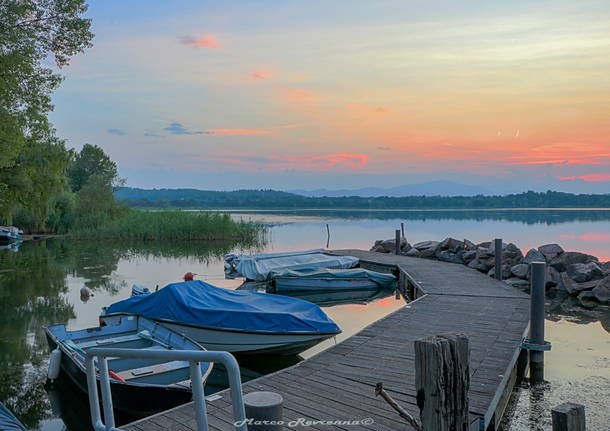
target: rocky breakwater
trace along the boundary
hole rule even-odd
[[[528,288],[530,278],[530,263],[537,261],[547,262],[547,289],[557,289],[577,297],[586,305],[602,304],[610,305],[610,262],[600,262],[597,257],[580,252],[566,251],[557,244],[547,244],[530,250],[524,255],[520,248],[512,243],[502,243],[502,274],[504,281],[516,287]],[[476,244],[466,239],[462,240],[447,238],[442,241],[424,241],[411,245],[403,238],[400,244],[400,254],[412,257],[432,259],[458,264],[462,264],[491,276],[495,275],[495,242],[485,242]],[[370,251],[385,253],[395,253],[395,239],[376,241]]]

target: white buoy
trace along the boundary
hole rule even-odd
[[[59,376],[61,359],[62,352],[58,347],[51,352],[49,362],[48,373],[47,375],[50,380],[55,380]]]

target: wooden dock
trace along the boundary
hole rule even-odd
[[[374,394],[375,383],[382,382],[390,395],[417,418],[419,414],[415,396],[414,341],[422,337],[451,332],[464,332],[470,339],[470,364],[471,376],[469,399],[471,430],[487,430],[496,428],[507,404],[518,375],[524,372],[525,351],[520,348],[529,324],[529,296],[465,266],[429,260],[355,250],[337,250],[332,253],[359,257],[363,267],[399,273],[401,289],[417,299],[344,341],[296,365],[243,384],[244,393],[261,390],[278,392],[284,397],[284,418],[286,422],[303,420],[320,421],[362,421],[360,425],[325,425],[319,423],[305,427],[297,423],[284,429],[343,430],[358,429],[392,431],[410,428],[388,404]],[[122,427],[124,431],[181,431],[196,430],[193,405],[187,404]],[[207,403],[210,430],[233,430],[230,394],[224,391]]]

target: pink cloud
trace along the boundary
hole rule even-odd
[[[267,135],[272,133],[268,130],[258,129],[246,129],[234,128],[232,129],[208,129],[213,135],[222,136],[237,136],[258,135]]]
[[[256,71],[252,72],[250,76],[255,79],[268,79],[272,77],[272,73],[270,71],[260,70],[258,71]]]
[[[199,48],[220,49],[221,45],[217,42],[215,35],[208,34],[197,38],[197,39],[191,36],[185,36],[179,39],[181,44]]]
[[[577,176],[573,176],[561,177],[560,180],[563,181],[578,180],[582,180],[586,182],[606,182],[610,181],[610,174],[586,174],[588,175]]]

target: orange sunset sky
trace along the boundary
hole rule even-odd
[[[495,192],[550,189],[584,192],[610,192],[610,4],[606,1],[291,1],[185,2],[93,0],[88,15],[93,19],[94,47],[78,57],[63,72],[67,78],[56,95],[53,119],[60,135],[77,148],[86,142],[102,146],[118,163],[128,185],[140,187],[190,187],[214,189],[253,188],[354,188],[368,186],[390,186],[442,179],[484,186]]]

